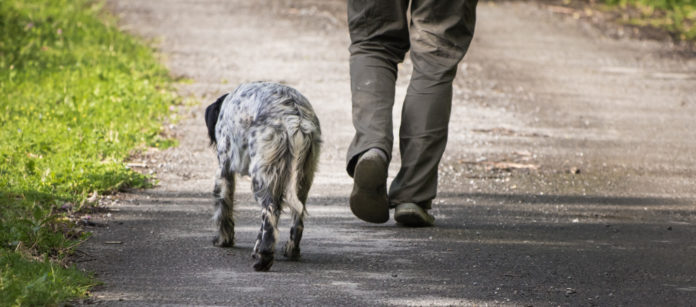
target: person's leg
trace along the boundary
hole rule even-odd
[[[350,198],[350,207],[355,216],[365,221],[376,223],[386,222],[389,218],[389,202],[387,198],[386,183],[388,165],[393,144],[392,125],[392,110],[394,102],[395,83],[397,75],[397,64],[402,61],[409,47],[409,40],[406,13],[408,6],[408,0],[348,0],[348,17],[351,40],[350,53],[350,65],[353,118],[353,122],[356,132],[347,154],[347,173],[355,179]]]
[[[402,61],[409,47],[409,38],[406,14],[408,7],[408,0],[348,0],[348,22],[351,40],[350,53],[350,69],[352,100],[352,119],[356,132],[347,152],[347,173],[353,177],[355,165],[359,156],[370,148],[378,148],[384,152],[389,161],[393,144],[392,125],[392,110],[394,102],[395,83],[397,75],[397,64]]]
[[[411,43],[411,57],[414,67],[403,109],[400,130],[400,150],[402,161],[400,170],[390,187],[389,198],[393,205],[404,203],[416,203],[424,209],[430,209],[430,201],[436,196],[437,186],[437,173],[438,165],[446,146],[448,126],[452,99],[452,82],[456,74],[458,64],[466,52],[473,36],[477,0],[450,0],[446,1],[428,0],[413,0],[411,7],[412,18],[410,31]]]

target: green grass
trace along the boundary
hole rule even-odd
[[[93,281],[74,268],[64,269],[61,265],[85,236],[70,217],[76,212],[90,206],[85,201],[91,192],[108,193],[127,187],[146,187],[149,179],[127,168],[123,162],[130,155],[146,146],[171,146],[174,142],[160,137],[161,126],[176,99],[170,85],[172,81],[151,50],[139,41],[116,30],[114,19],[104,12],[99,2],[84,0],[1,0],[0,5],[0,300],[0,305],[34,305],[55,304],[68,299],[83,296]]]
[[[696,0],[605,0],[604,2],[612,6],[618,6],[624,8],[631,8],[639,12],[638,16],[627,16],[625,21],[628,23],[641,26],[650,26],[664,29],[672,33],[680,39],[685,40],[696,40]]]
[[[3,294],[10,294],[0,296],[0,306],[11,306],[16,305],[37,306],[66,301],[72,298],[86,295],[88,288],[92,285],[92,281],[82,273],[73,269],[66,269],[49,260],[37,261],[31,261],[17,253],[0,250],[0,286],[3,290]]]

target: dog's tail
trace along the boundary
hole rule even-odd
[[[318,160],[319,155],[320,135],[318,124],[312,121],[306,120],[300,120],[297,129],[289,139],[289,148],[292,155],[291,162],[289,166],[290,170],[284,195],[284,203],[296,214],[306,214],[306,209],[303,202],[306,201],[306,196],[307,190],[311,184]],[[303,193],[306,195],[299,195]]]
[[[224,94],[216,100],[213,104],[209,105],[206,109],[205,115],[205,119],[206,125],[208,129],[208,133],[210,140],[210,145],[216,144],[216,140],[215,129],[219,116],[221,109],[223,103],[228,94]]]

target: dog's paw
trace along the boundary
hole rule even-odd
[[[294,260],[295,261],[300,259],[300,250],[299,246],[296,247],[294,243],[292,241],[288,241],[285,245],[284,250],[284,256],[290,260]]]
[[[269,271],[269,270],[273,264],[274,260],[274,254],[272,253],[257,253],[253,255],[253,258],[257,260],[255,262],[253,266],[253,267],[255,271]]]
[[[212,242],[214,246],[221,247],[233,247],[234,245],[234,240],[233,238],[223,239],[218,235],[217,235],[213,238]]]

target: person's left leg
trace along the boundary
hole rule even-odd
[[[348,23],[351,41],[350,50],[350,68],[352,111],[352,121],[356,132],[347,151],[346,169],[349,175],[353,176],[357,160],[363,153],[372,148],[377,148],[386,154],[388,163],[391,157],[393,141],[392,128],[392,114],[398,63],[402,62],[406,53],[409,49],[409,38],[407,16],[408,0],[348,0]]]
[[[426,210],[430,208],[430,201],[435,198],[437,190],[437,169],[446,146],[452,98],[452,83],[456,73],[458,64],[465,54],[473,37],[475,18],[476,0],[451,0],[447,1],[427,0],[414,0],[411,4],[411,57],[414,68],[403,107],[400,130],[400,150],[402,161],[400,170],[391,185],[389,193],[390,202],[394,205],[405,203],[414,203]]]

